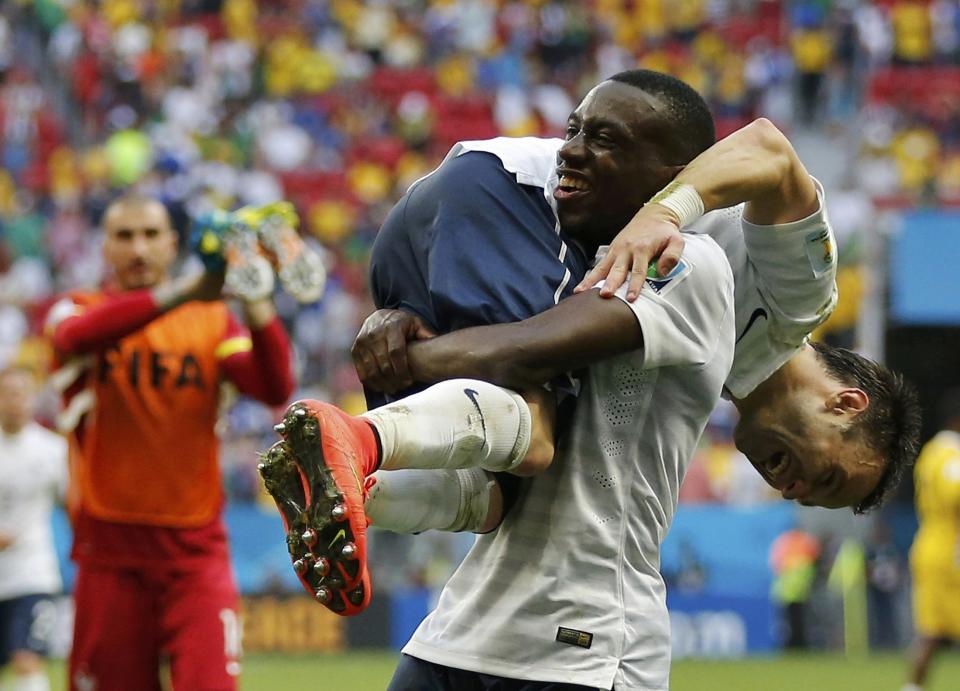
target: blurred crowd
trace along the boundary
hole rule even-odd
[[[297,344],[301,396],[319,397],[358,412],[364,404],[349,358],[349,345],[371,306],[366,290],[366,258],[382,218],[410,183],[436,165],[453,141],[497,135],[558,135],[579,96],[604,76],[637,65],[673,73],[704,93],[714,110],[721,136],[763,114],[791,132],[822,138],[850,153],[834,220],[863,220],[874,204],[950,203],[960,198],[960,0],[592,0],[277,0],[10,0],[0,8],[0,362],[18,361],[43,369],[49,354],[40,334],[43,314],[57,291],[98,284],[103,278],[98,244],[100,215],[116,191],[133,187],[164,200],[184,237],[192,217],[209,210],[288,199],[298,206],[304,235],[324,253],[330,277],[325,298],[306,309],[281,299],[280,307]],[[772,495],[728,441],[733,412],[720,407],[684,491],[684,500],[751,503]],[[250,500],[259,492],[253,453],[267,445],[275,412],[241,399],[228,414],[223,457],[230,496]],[[856,321],[857,282],[851,283],[852,306],[839,312],[833,330],[838,339]],[[841,254],[857,245],[855,233],[841,234]]]

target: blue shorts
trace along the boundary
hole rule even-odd
[[[0,601],[0,667],[7,665],[15,651],[30,651],[44,656],[48,653],[50,639],[55,618],[54,613],[55,604],[51,596],[43,594],[33,594]]]
[[[594,688],[558,682],[545,682],[514,679],[456,669],[429,662],[403,654],[387,691],[598,691]]]

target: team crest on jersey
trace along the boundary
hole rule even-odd
[[[666,276],[660,277],[655,274],[655,268],[651,271],[654,275],[646,277],[646,284],[651,288],[659,295],[664,296],[685,278],[690,272],[692,267],[687,261],[681,258],[671,272]]]
[[[820,277],[834,266],[836,258],[836,252],[830,232],[826,228],[807,234],[805,241],[805,248],[808,259],[816,277]]]

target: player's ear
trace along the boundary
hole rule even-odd
[[[828,401],[828,409],[832,412],[842,415],[856,415],[866,410],[869,406],[869,397],[867,393],[861,389],[855,387],[851,387],[839,391],[833,394]]]

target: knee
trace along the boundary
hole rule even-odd
[[[545,471],[553,462],[555,447],[553,439],[543,435],[534,435],[531,439],[527,452],[519,466],[512,471],[516,475],[526,477],[536,475]]]

